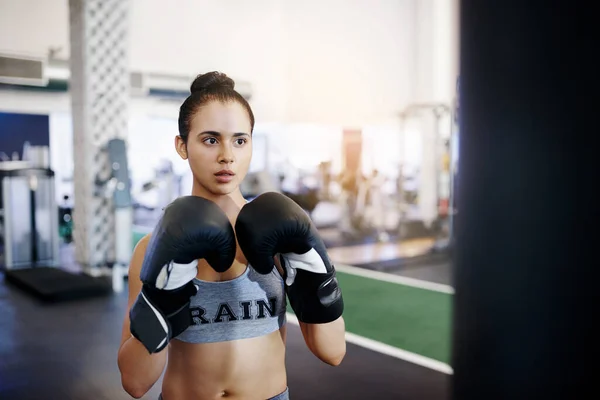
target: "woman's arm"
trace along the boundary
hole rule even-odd
[[[135,338],[130,334],[130,327],[129,310],[136,299],[142,287],[142,283],[139,277],[142,263],[149,239],[149,234],[138,242],[132,256],[130,264],[128,277],[129,287],[129,297],[128,306],[123,324],[121,345],[118,354],[118,366],[121,373],[121,378],[122,386],[128,394],[135,398],[141,398],[156,382],[160,377],[166,364],[167,354],[166,348],[160,352],[153,354],[149,354],[145,347]]]
[[[299,322],[300,326],[305,342],[312,353],[322,361],[333,366],[337,366],[341,364],[346,352],[345,329],[345,323],[343,317],[341,317],[332,322],[321,324],[310,324]]]
[[[340,317],[336,320],[328,323],[320,324],[311,324],[300,322],[299,323],[306,345],[313,354],[322,361],[333,366],[338,366],[342,361],[346,352],[345,329],[345,323],[343,317]],[[279,257],[277,255],[274,259],[276,267],[282,276],[285,276],[283,269],[279,261]]]

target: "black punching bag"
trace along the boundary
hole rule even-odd
[[[600,319],[596,270],[600,269],[598,238],[600,198],[595,192],[600,184],[598,169],[600,113],[596,110],[598,72],[595,58],[600,48],[594,43],[590,20],[597,17],[584,2],[512,0],[499,1],[461,0],[461,94],[459,178],[456,230],[455,278],[452,399],[457,400],[583,399],[600,397],[593,374],[600,335],[593,327]],[[583,389],[592,389],[591,394],[582,395]]]

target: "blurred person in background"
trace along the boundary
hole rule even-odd
[[[387,206],[384,191],[384,186],[386,182],[386,177],[375,168],[368,180],[368,189],[369,195],[368,195],[371,211],[372,225],[375,231],[376,236],[378,241],[387,241],[389,238],[386,228],[386,216]]]

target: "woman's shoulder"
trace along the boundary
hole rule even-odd
[[[133,255],[136,256],[142,255],[142,258],[145,253],[151,238],[151,233],[147,233],[149,234],[144,235],[136,244],[133,251]]]

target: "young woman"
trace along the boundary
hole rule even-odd
[[[118,361],[124,389],[133,397],[140,398],[155,384],[164,371],[161,399],[168,400],[214,399],[224,397],[247,400],[288,399],[285,359],[286,320],[286,288],[283,276],[289,276],[290,262],[282,267],[279,256],[272,259],[276,267],[270,273],[259,273],[249,264],[245,253],[251,253],[250,247],[244,247],[244,253],[233,238],[232,264],[222,273],[204,259],[195,261],[193,284],[197,290],[192,292],[189,310],[194,322],[157,351],[150,351],[144,334],[135,334],[142,322],[131,323],[132,314],[144,321],[144,312],[134,312],[132,307],[148,310],[152,306],[140,307],[141,293],[143,285],[140,275],[149,276],[143,269],[151,256],[156,257],[155,245],[149,234],[137,244],[131,260],[129,274],[129,305],[123,325]],[[191,94],[180,107],[179,134],[175,139],[175,148],[179,155],[189,163],[193,176],[192,195],[215,203],[238,232],[240,210],[247,204],[239,188],[248,170],[252,155],[253,112],[245,99],[234,90],[234,82],[224,74],[212,72],[197,77],[191,86]],[[299,318],[302,332],[308,348],[322,361],[331,365],[339,365],[345,354],[345,329],[341,311],[327,319],[311,316],[313,309],[299,312],[308,319]],[[293,307],[295,301],[299,309],[312,301],[290,298]],[[196,224],[191,218],[182,224]],[[316,286],[330,286],[331,280]],[[312,308],[324,307],[319,303]],[[214,210],[205,215],[215,215]]]

